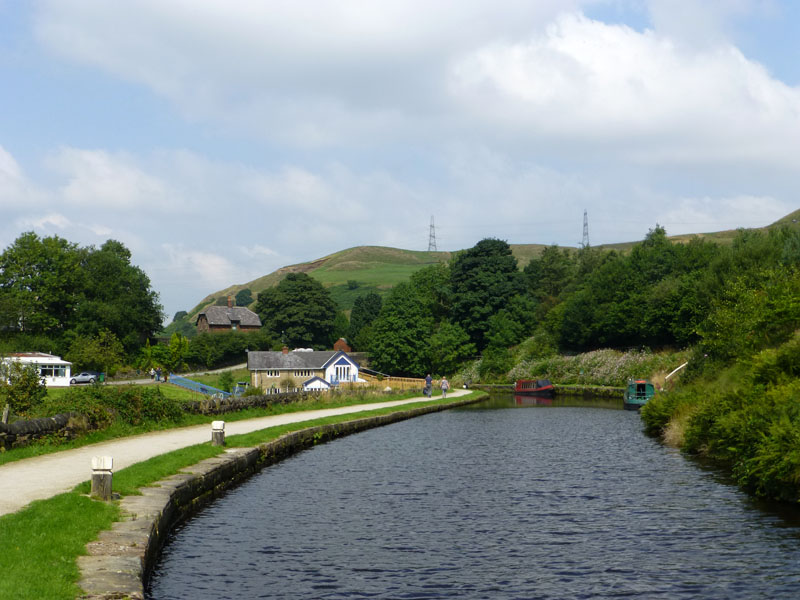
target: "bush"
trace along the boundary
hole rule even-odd
[[[46,387],[42,384],[40,375],[37,369],[31,365],[24,365],[15,361],[9,362],[0,362],[0,410],[7,403],[13,413],[22,416],[27,416],[38,408],[43,401],[47,394]]]
[[[245,332],[237,331],[222,333],[204,333],[200,334],[190,341],[188,351],[184,357],[185,361],[193,368],[206,369],[212,369],[246,361],[246,350],[269,350],[273,343],[273,338],[264,330],[256,332]]]
[[[114,423],[122,423],[132,425],[139,425],[146,422],[180,421],[183,413],[178,403],[163,396],[157,387],[131,386],[95,386],[69,389],[66,394],[55,398],[50,398],[38,408],[37,415],[42,417],[61,413],[76,412],[87,417],[89,427],[93,429],[102,429]]]

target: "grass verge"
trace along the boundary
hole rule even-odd
[[[77,557],[84,554],[86,544],[96,538],[100,531],[110,528],[113,522],[119,519],[118,504],[93,501],[84,495],[90,490],[88,481],[79,485],[71,492],[33,503],[20,512],[0,517],[0,598],[13,598],[21,600],[38,600],[45,598],[56,600],[72,600],[79,594],[78,581]],[[123,496],[139,493],[138,489],[176,473],[204,459],[222,453],[224,449],[205,443],[161,455],[114,473],[114,491]],[[423,405],[447,404],[485,393],[472,391],[470,395],[444,400],[426,401],[277,426],[247,434],[230,436],[226,440],[227,447],[250,447],[276,439],[286,433],[307,428],[406,410]],[[360,397],[357,402],[341,402],[340,407],[364,402]],[[414,392],[405,396],[412,397],[418,393]]]

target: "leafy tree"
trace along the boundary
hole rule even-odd
[[[267,330],[283,342],[293,347],[312,347],[322,350],[331,346],[337,309],[328,291],[320,283],[304,273],[290,273],[274,288],[270,288],[260,293],[255,308]]]
[[[274,345],[274,339],[270,333],[262,329],[256,332],[247,332],[235,331],[220,333],[201,333],[191,340],[185,358],[188,364],[193,367],[211,369],[240,363],[246,360],[246,350],[268,350]]]
[[[236,306],[241,306],[245,307],[250,305],[253,301],[252,292],[249,288],[244,288],[236,294],[235,298],[235,302]]]
[[[31,232],[23,234],[0,255],[0,328],[22,335],[46,335],[61,347],[68,347],[75,336],[93,336],[105,328],[112,331],[130,353],[134,351],[160,328],[163,317],[157,294],[150,289],[150,281],[139,268],[130,264],[130,252],[119,242],[110,239],[98,249],[94,247],[82,248],[57,236],[42,238]]]
[[[16,361],[0,361],[0,406],[8,405],[12,412],[23,417],[27,415],[42,403],[47,395],[47,390],[41,379],[39,371],[32,365],[24,365]]]
[[[83,266],[86,279],[76,311],[76,331],[82,335],[95,335],[105,328],[114,333],[128,353],[132,353],[161,328],[163,314],[157,293],[151,290],[149,278],[140,268],[130,264],[131,252],[118,241],[108,240],[99,249],[89,248]]]
[[[189,347],[189,340],[183,336],[176,332],[171,337],[166,357],[162,360],[161,364],[165,368],[167,373],[172,373],[184,370],[188,368],[185,360]]]
[[[0,255],[0,307],[4,315],[5,326],[25,332],[36,334],[43,333],[60,335],[64,330],[72,327],[85,277],[82,264],[86,251],[59,237],[40,238],[32,231],[23,234]]]
[[[572,285],[577,275],[578,265],[574,252],[564,248],[559,248],[556,244],[545,248],[538,257],[534,257],[523,270],[526,277],[529,290],[532,296],[540,300],[558,298],[564,290]]]
[[[430,370],[430,355],[428,339],[432,336],[434,323],[432,317],[425,309],[425,304],[419,297],[410,283],[404,282],[397,285],[389,295],[384,303],[379,316],[372,324],[373,333],[370,345],[371,362],[377,370],[394,375],[422,376]]]
[[[362,350],[368,345],[368,337],[362,341],[360,334],[367,327],[372,324],[379,314],[382,306],[382,298],[374,291],[356,298],[350,316],[350,324],[348,334],[348,338],[355,348]]]
[[[346,315],[343,311],[337,311],[333,326],[331,337],[332,344],[340,338],[348,338],[350,323]]]
[[[412,274],[410,282],[415,291],[425,306],[425,310],[429,312],[437,324],[449,316],[452,293],[450,284],[451,274],[450,269],[446,264],[438,263],[419,270]]]
[[[123,362],[124,348],[113,332],[103,329],[94,336],[79,336],[74,339],[66,356],[68,360],[84,369],[100,371],[113,375]]]
[[[358,288],[360,284],[357,280],[348,280],[347,283],[347,289],[352,290],[354,290]]]
[[[183,310],[176,312],[173,318],[173,322],[176,322],[180,320],[185,319],[188,315],[187,311]]]
[[[452,295],[451,317],[469,334],[471,340],[479,350],[485,348],[487,343],[486,337],[489,317],[505,306],[509,298],[524,292],[524,278],[517,268],[517,263],[507,242],[496,239],[487,238],[479,242],[474,247],[459,254],[454,258],[450,267]]]
[[[226,371],[220,375],[218,382],[219,388],[226,392],[231,392],[233,387],[233,376],[230,371]]]
[[[464,362],[474,357],[476,353],[475,346],[469,340],[468,334],[458,325],[444,320],[438,327],[435,333],[431,336],[429,346],[432,373],[451,374]]]

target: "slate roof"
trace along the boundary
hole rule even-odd
[[[284,354],[279,351],[250,351],[248,355],[248,369],[252,370],[309,369],[322,369],[336,356],[341,355],[346,357],[347,355],[340,351],[323,351],[291,352]],[[358,364],[347,357],[354,364]]]
[[[212,306],[206,309],[198,315],[198,322],[201,315],[205,315],[209,325],[222,326],[230,326],[236,321],[240,326],[251,327],[261,327],[262,324],[257,314],[245,307]]]

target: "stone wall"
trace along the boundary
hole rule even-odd
[[[83,599],[106,600],[123,598],[142,599],[147,578],[170,531],[177,524],[193,515],[197,510],[259,470],[311,446],[353,433],[426,414],[476,402],[483,398],[474,398],[441,405],[425,406],[373,417],[369,417],[328,425],[308,428],[287,434],[271,442],[249,449],[232,449],[221,455],[207,460],[141,490],[142,496],[127,496],[121,500],[121,508],[127,519],[114,524],[112,529],[100,533],[97,540],[87,545],[88,556],[79,557],[78,561],[81,577],[79,584],[85,593]]]
[[[20,421],[9,424],[0,423],[0,448],[6,450],[27,445],[37,439],[52,435],[56,436],[62,439],[72,439],[78,435],[78,429],[71,426],[73,417],[80,416],[76,413],[65,413],[51,417]]]

